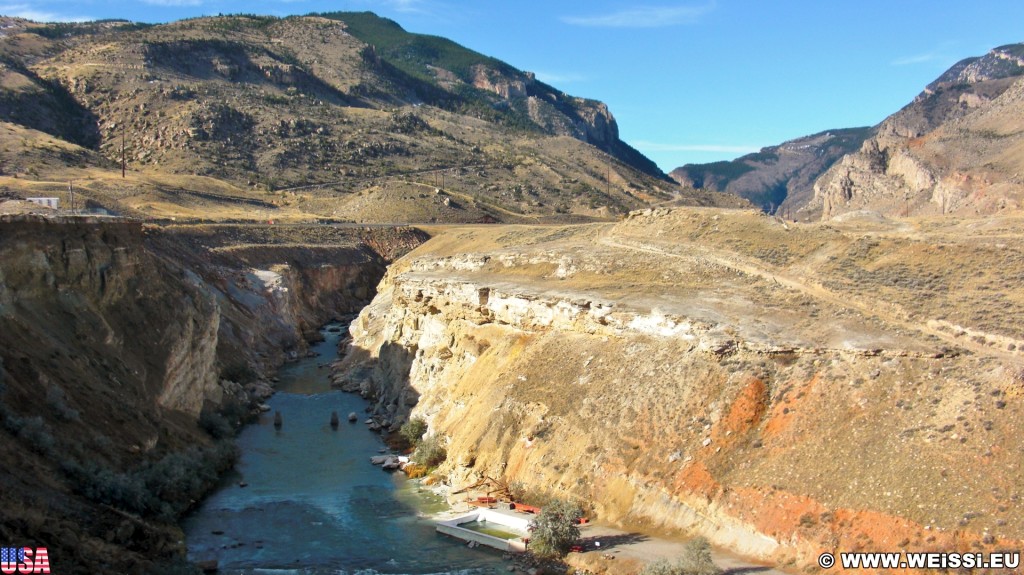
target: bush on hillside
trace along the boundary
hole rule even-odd
[[[418,446],[427,430],[428,426],[425,420],[418,417],[414,417],[402,425],[399,431],[400,436],[405,439],[408,444],[413,447]]]
[[[429,468],[436,467],[445,461],[447,457],[447,453],[445,448],[442,444],[441,438],[435,435],[433,435],[421,440],[415,450],[411,458],[414,461]]]
[[[667,560],[661,560],[647,564],[639,575],[718,575],[722,571],[713,563],[710,545],[707,539],[703,537],[697,537],[687,542],[679,559],[674,563]]]
[[[534,554],[543,558],[557,558],[565,555],[580,536],[579,521],[583,516],[582,508],[578,504],[560,499],[552,499],[542,509],[540,514],[531,524],[531,538],[529,549]]]

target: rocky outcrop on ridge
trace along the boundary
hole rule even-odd
[[[1024,163],[1024,125],[1020,120],[1024,102],[1024,45],[1016,44],[994,49],[983,57],[964,60],[953,67],[925,89],[914,101],[879,125],[875,136],[864,143],[858,152],[845,157],[815,183],[815,195],[807,210],[828,219],[847,212],[865,209],[891,215],[989,214],[1019,207],[1024,199],[1024,182],[1020,176]]]

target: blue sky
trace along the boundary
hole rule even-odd
[[[395,20],[409,31],[448,37],[468,47],[537,74],[539,78],[568,93],[606,101],[618,121],[621,137],[668,171],[683,164],[730,159],[765,146],[828,129],[875,124],[910,101],[924,86],[957,61],[1003,44],[1024,42],[1024,2],[1017,0],[957,2],[942,0],[862,0],[845,2],[813,0],[591,0],[587,2],[410,0],[74,0],[0,0],[0,14],[47,20],[117,18],[155,23],[200,15],[243,12],[280,15],[339,10],[370,10]]]

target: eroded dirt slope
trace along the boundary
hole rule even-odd
[[[1024,269],[1019,220],[889,222],[881,219],[795,226],[757,213],[701,209],[639,211],[620,223],[570,227],[455,228],[435,238],[396,264],[383,281],[379,295],[353,326],[354,345],[337,383],[378,397],[378,417],[396,424],[409,413],[424,416],[448,444],[449,459],[440,471],[457,487],[486,475],[581,499],[603,521],[654,531],[701,533],[741,553],[803,568],[825,550],[933,550],[1018,548],[1023,537],[1020,427],[1024,366],[1016,284]]]

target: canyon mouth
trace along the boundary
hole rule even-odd
[[[640,211],[615,224],[399,228],[347,226],[153,226],[111,219],[8,217],[3,222],[4,405],[8,455],[38,480],[8,480],[5,499],[39,503],[10,507],[27,537],[52,541],[51,560],[111,565],[109,572],[181,560],[183,550],[175,518],[192,507],[231,462],[228,430],[273,391],[272,371],[284,361],[305,355],[324,321],[356,312],[338,362],[322,372],[335,385],[371,400],[370,416],[392,433],[412,417],[422,418],[449,454],[430,476],[456,489],[490,477],[585,503],[594,520],[638,532],[675,536],[703,535],[719,547],[784,567],[810,564],[822,549],[1000,550],[1020,542],[1019,395],[1024,389],[1023,342],[1011,300],[993,302],[991,289],[1024,274],[1024,256],[1007,234],[1018,222],[1004,219],[986,227],[950,220],[911,226],[867,218],[822,224],[793,224],[752,211],[683,208]],[[181,482],[189,472],[206,481]],[[40,388],[48,409],[38,410]],[[961,266],[945,265],[954,252]]]
[[[316,382],[353,393],[335,420],[309,423],[315,441],[343,443],[350,410],[363,435],[356,451],[430,446],[430,461],[405,470],[453,496],[487,482],[532,498],[577,501],[594,524],[639,538],[705,539],[717,548],[788,573],[821,573],[824,553],[911,552],[999,553],[1024,548],[1022,400],[1024,396],[1024,180],[1024,44],[1006,45],[956,64],[898,112],[874,127],[819,132],[725,162],[687,165],[668,175],[624,140],[606,104],[564,93],[527,72],[438,37],[414,34],[374,14],[336,12],[295,17],[217,16],[153,25],[120,21],[42,24],[0,16],[0,461],[0,547],[7,558],[23,549],[46,549],[54,573],[193,575],[204,569],[258,570],[267,533],[231,540],[224,527],[196,520],[231,489],[257,499],[265,484],[226,485],[255,453],[296,430],[290,391],[272,397],[296,365],[314,370]],[[327,463],[292,481],[331,493],[313,505],[276,501],[300,518],[288,535],[358,514],[326,503],[367,472],[382,483],[389,478],[363,460],[358,474],[326,478]],[[276,549],[271,568],[436,572],[441,566],[370,560],[350,563],[309,552],[309,567]],[[644,567],[588,548],[557,569],[632,575]],[[361,519],[401,530],[382,502],[391,492],[374,483]],[[317,345],[338,349],[338,359],[316,361]],[[414,546],[389,531],[373,543]],[[185,536],[192,519],[213,538]],[[240,514],[244,523],[266,511],[253,504]]]

